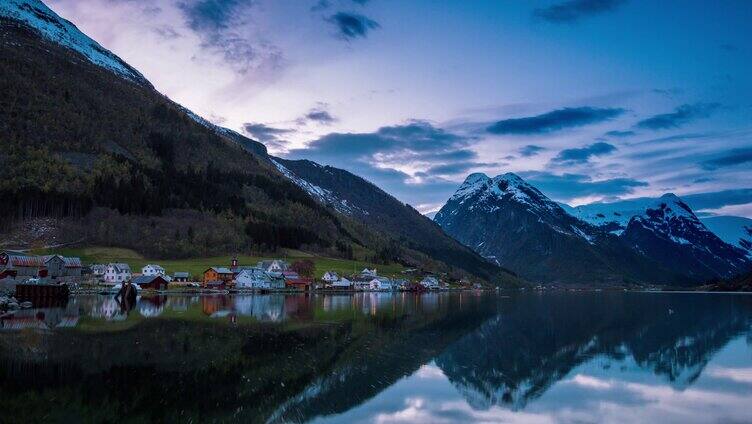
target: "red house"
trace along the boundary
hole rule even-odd
[[[309,291],[312,287],[313,280],[308,278],[302,278],[300,275],[293,271],[283,271],[282,275],[285,281],[286,288],[291,288],[300,290],[305,291]]]
[[[162,276],[158,275],[151,276],[142,276],[136,277],[131,280],[132,283],[137,285],[143,289],[163,290],[167,289],[169,283]]]

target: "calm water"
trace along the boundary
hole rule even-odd
[[[465,292],[415,295],[380,293],[349,295],[164,296],[141,299],[128,311],[106,296],[78,296],[62,304],[18,313],[0,324],[0,422],[227,422],[545,422],[752,422],[752,296],[713,294],[604,293],[525,293],[502,295]]]

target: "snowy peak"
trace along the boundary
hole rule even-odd
[[[536,188],[514,173],[507,173],[491,178],[482,173],[475,173],[469,175],[450,199],[448,204],[456,202],[462,205],[468,201],[472,204],[471,208],[480,207],[492,212],[501,209],[500,202],[511,201],[522,204],[530,210],[553,212],[562,211],[560,206],[547,197]]]
[[[37,31],[42,37],[59,44],[82,55],[92,63],[107,69],[129,80],[145,86],[150,86],[149,82],[136,70],[112,53],[84,34],[70,22],[60,17],[39,0],[1,0],[0,5],[0,18],[4,18],[19,22]]]

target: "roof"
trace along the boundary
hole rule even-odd
[[[188,278],[190,277],[190,273],[188,272],[175,272],[174,275],[175,278]]]
[[[211,267],[206,271],[212,270],[219,274],[230,274],[234,273],[228,268],[224,267]]]
[[[148,264],[144,266],[144,268],[149,267],[151,267],[157,270],[161,270],[164,271],[164,268],[162,266],[155,264]]]
[[[132,278],[131,281],[134,284],[140,285],[152,283],[154,280],[159,279],[166,281],[162,277],[158,275],[153,275],[155,276],[140,276]]]
[[[128,272],[129,274],[131,271],[130,267],[128,264],[122,263],[112,263],[108,264],[108,267],[112,266],[114,269],[116,273]]]

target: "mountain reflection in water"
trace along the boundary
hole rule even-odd
[[[746,405],[752,397],[752,296],[715,294],[599,293],[517,293],[503,296],[492,293],[456,293],[368,293],[332,295],[168,296],[141,297],[131,310],[125,310],[109,296],[76,296],[63,303],[20,312],[0,320],[0,405],[4,422],[194,421],[293,422],[312,421],[359,422],[441,422],[482,421],[569,422],[680,421],[752,421],[752,413]]]

